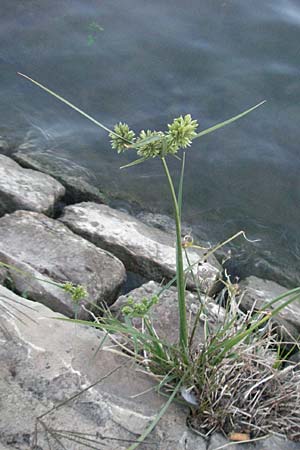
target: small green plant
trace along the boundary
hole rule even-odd
[[[35,280],[55,286],[61,289],[70,295],[72,300],[74,304],[74,316],[77,318],[78,309],[80,305],[80,301],[85,299],[88,295],[87,291],[85,287],[81,285],[75,285],[71,282],[67,281],[63,283],[58,283],[46,278],[40,278],[20,269],[13,265],[5,263],[0,260],[0,268],[3,268],[7,270],[6,277],[4,281],[4,286],[10,290],[17,293],[27,300],[28,296],[28,291],[19,292],[15,292],[17,291],[12,273],[20,274],[24,279],[27,279],[29,286],[31,283],[31,281]],[[5,302],[2,309],[9,314],[13,315],[20,320],[19,316],[13,313],[13,309],[15,309],[14,302],[7,297],[6,296],[5,301],[2,297],[2,301]],[[31,310],[33,308],[27,307]]]
[[[281,376],[283,382],[279,397],[271,394],[276,383],[278,361],[274,360],[268,365],[264,359],[275,346],[273,334],[267,330],[270,320],[286,306],[299,298],[300,288],[294,289],[264,305],[264,308],[252,315],[243,315],[235,301],[235,290],[227,279],[228,294],[232,297],[223,320],[212,329],[206,315],[206,306],[199,296],[199,309],[191,331],[188,327],[185,292],[186,278],[190,272],[193,277],[193,264],[184,269],[183,260],[185,254],[188,262],[188,248],[195,246],[191,238],[182,241],[181,230],[183,188],[186,149],[196,140],[238,120],[253,111],[265,102],[262,102],[236,116],[202,131],[197,131],[198,123],[188,114],[174,119],[164,131],[142,130],[137,134],[125,123],[119,122],[112,130],[107,127],[56,93],[25,75],[19,74],[70,107],[107,132],[110,136],[112,148],[119,153],[136,151],[137,159],[121,168],[126,168],[143,163],[152,158],[159,158],[169,187],[176,227],[176,276],[154,297],[137,304],[130,299],[123,309],[123,319],[118,319],[110,314],[102,315],[93,322],[75,320],[75,322],[93,326],[106,331],[128,355],[133,357],[158,379],[158,391],[164,387],[169,393],[169,399],[152,424],[128,450],[134,450],[152,430],[175,396],[181,390],[183,398],[197,410],[197,414],[192,415],[191,424],[206,435],[219,428],[225,432],[236,431],[241,424],[256,435],[275,429],[288,429],[289,424],[297,420],[300,400],[297,395],[290,396],[290,403],[284,403],[283,410],[293,410],[293,417],[287,414],[277,423],[272,423],[277,420],[273,412],[277,402],[282,400],[292,392],[293,381],[299,383],[299,379]],[[179,343],[170,345],[158,336],[151,318],[151,311],[156,305],[161,293],[176,282],[177,286],[179,321]],[[181,172],[177,191],[169,170],[167,160],[171,157],[179,159],[181,163]],[[193,339],[200,322],[204,325],[205,341],[195,347]],[[245,378],[253,376],[252,386],[248,384],[241,398],[237,389],[242,386]],[[267,380],[275,380],[266,397],[259,388]],[[259,414],[254,415],[250,412],[257,407],[257,401],[263,402]],[[223,243],[207,251],[205,259],[209,257]],[[122,334],[126,342],[120,342],[114,334]],[[227,239],[225,243],[240,235],[245,235],[242,230],[231,238]],[[74,296],[74,286],[65,288]],[[260,369],[264,367],[263,380],[260,379]],[[184,152],[179,156],[181,148]],[[295,432],[299,433],[299,425]]]
[[[96,41],[97,37],[99,33],[104,31],[104,29],[96,22],[94,21],[89,24],[88,29],[87,45],[90,46],[94,45]]]
[[[85,288],[83,286],[79,285],[74,285],[73,283],[69,282],[65,282],[62,286],[61,284],[62,289],[70,294],[73,301],[77,304],[78,302],[86,297],[87,297],[87,292]]]

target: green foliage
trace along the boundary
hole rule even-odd
[[[89,35],[88,33],[87,42],[88,46],[91,46],[95,44],[98,33],[104,31],[104,29],[96,22],[94,21],[89,24],[88,29]]]
[[[133,297],[129,297],[126,304],[122,309],[122,313],[126,316],[131,318],[138,317],[144,318],[146,317],[153,306],[154,305],[158,303],[158,298],[157,296],[153,296],[149,299],[146,298],[146,297],[142,299],[142,301],[138,303],[134,303]]]
[[[86,297],[87,297],[87,292],[85,288],[83,286],[79,285],[74,285],[74,284],[70,282],[67,282],[62,285],[62,289],[66,292],[70,294],[72,299],[75,303],[79,303],[78,302]]]

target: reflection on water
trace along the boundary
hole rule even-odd
[[[115,0],[111,1],[55,0],[39,2],[35,0],[2,0],[0,23],[0,134],[8,136],[13,146],[50,152],[69,168],[69,160],[93,173],[99,186],[107,185],[107,190],[121,191],[147,208],[169,211],[169,198],[158,160],[123,172],[118,168],[132,159],[130,152],[119,158],[111,151],[106,135],[77,114],[17,76],[17,70],[30,75],[63,95],[110,127],[120,119],[137,129],[148,128],[164,129],[172,117],[190,112],[204,128],[229,117],[264,99],[268,101],[264,107],[238,123],[198,141],[188,155],[185,191],[185,217],[212,241],[225,238],[243,228],[251,238],[262,238],[261,243],[253,245],[238,242],[235,247],[242,273],[254,272],[276,277],[288,284],[299,282],[300,252],[300,207],[299,147],[300,137],[300,86],[299,79],[300,3],[289,0],[253,0],[246,2],[235,0],[191,0],[187,3],[176,0]],[[175,159],[170,166],[175,176],[180,169]]]

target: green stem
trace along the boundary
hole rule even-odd
[[[179,336],[180,344],[183,350],[187,349],[188,340],[187,325],[186,315],[185,292],[185,284],[184,277],[183,260],[181,240],[181,226],[180,213],[179,209],[176,195],[173,183],[166,161],[164,157],[161,158],[163,166],[169,185],[171,193],[173,203],[175,220],[176,226],[176,265],[177,285],[178,295],[179,317]]]

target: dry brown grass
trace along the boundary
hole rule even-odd
[[[237,346],[231,356],[225,358],[214,366],[207,363],[201,380],[194,378],[194,391],[197,396],[199,407],[193,410],[188,420],[191,427],[206,436],[217,430],[222,431],[227,435],[238,432],[245,433],[253,438],[274,432],[286,436],[292,440],[300,440],[300,376],[299,365],[289,365],[282,369],[278,368],[279,364],[275,350],[278,346],[271,332],[267,332],[259,339],[254,339],[251,343],[244,341]]]

